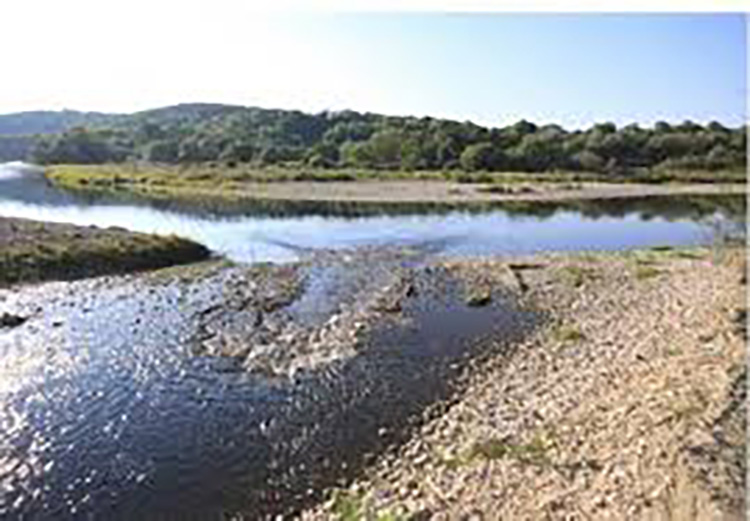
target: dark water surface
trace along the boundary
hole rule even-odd
[[[200,279],[147,284],[142,277],[113,277],[67,283],[52,283],[17,291],[0,290],[0,311],[29,318],[21,325],[0,328],[0,519],[250,519],[294,511],[322,488],[348,476],[389,443],[397,442],[414,419],[434,401],[450,396],[467,359],[509,349],[541,319],[499,294],[488,307],[471,308],[464,305],[457,282],[440,270],[423,265],[432,255],[506,253],[556,249],[617,249],[637,246],[694,244],[711,240],[713,231],[744,213],[742,200],[708,198],[631,200],[581,204],[516,206],[485,212],[439,208],[339,205],[262,203],[201,207],[69,194],[49,186],[38,172],[17,166],[0,168],[0,215],[177,234],[192,238],[237,261],[301,259],[317,248],[329,248],[330,261],[313,263],[306,272],[306,290],[285,312],[314,328],[338,312],[342,301],[355,301],[390,281],[398,267],[415,270],[414,291],[403,301],[407,326],[380,325],[355,354],[278,384],[244,371],[232,359],[195,356],[191,352],[201,314],[226,304],[228,289],[251,292],[242,267],[227,268]],[[341,249],[399,245],[393,254],[360,256],[357,249],[336,254]]]
[[[405,327],[385,324],[376,328],[356,354],[286,380],[269,382],[242,369],[232,359],[195,356],[190,351],[201,313],[225,302],[228,289],[246,287],[241,268],[228,268],[200,280],[145,284],[142,277],[111,278],[47,284],[20,292],[0,291],[0,310],[27,317],[22,325],[0,330],[0,518],[17,519],[218,519],[231,515],[247,519],[292,512],[319,491],[356,471],[368,455],[403,437],[405,428],[433,401],[448,397],[463,366],[457,362],[505,348],[529,331],[538,318],[499,295],[492,306],[472,309],[463,304],[455,282],[439,270],[418,268],[414,294],[404,301]],[[307,315],[304,297],[289,313]],[[350,270],[369,273],[368,265],[349,262]],[[480,344],[481,337],[498,337],[492,348]]]

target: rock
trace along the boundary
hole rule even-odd
[[[462,521],[481,521],[484,519],[482,514],[479,510],[475,510],[461,517]]]
[[[389,313],[397,313],[402,311],[402,306],[399,298],[387,297],[380,300],[382,301],[378,303],[374,306],[374,310]]]
[[[471,292],[467,295],[466,300],[466,305],[473,307],[480,307],[485,306],[491,303],[492,299],[492,294],[490,288],[485,286],[485,287],[476,288],[472,288]]]
[[[29,319],[26,317],[22,317],[17,315],[6,313],[2,313],[0,316],[0,327],[9,328],[18,327],[24,323]]]
[[[730,319],[733,324],[733,329],[735,333],[743,337],[747,338],[747,310],[743,308],[737,308],[730,314]]]

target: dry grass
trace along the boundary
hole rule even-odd
[[[154,197],[189,199],[212,197],[232,200],[249,198],[282,200],[379,202],[484,203],[500,201],[552,201],[646,196],[650,195],[743,194],[746,190],[744,176],[715,177],[714,184],[699,183],[700,179],[686,176],[683,183],[661,184],[649,176],[639,184],[637,178],[615,179],[597,177],[587,178],[562,174],[542,175],[511,173],[412,172],[347,169],[321,170],[307,168],[259,167],[245,165],[234,168],[206,165],[178,166],[125,164],[99,165],[58,165],[48,168],[46,176],[52,181],[65,188],[128,192]]]

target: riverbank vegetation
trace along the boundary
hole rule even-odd
[[[642,128],[635,124],[617,128],[613,123],[601,123],[584,130],[568,130],[553,124],[540,126],[524,120],[505,127],[491,128],[475,124],[428,117],[416,118],[344,111],[313,114],[292,111],[212,104],[185,104],[125,115],[89,115],[76,119],[71,115],[49,128],[67,130],[41,135],[29,157],[42,164],[143,161],[173,164],[220,163],[231,168],[242,163],[258,166],[277,165],[331,169],[347,168],[410,172],[429,170],[473,172],[485,171],[538,173],[587,172],[608,176],[650,175],[659,178],[679,177],[678,172],[702,172],[707,179],[714,172],[725,171],[744,172],[746,164],[746,127],[728,128],[717,122],[702,125],[688,121],[678,124],[658,122],[651,128]],[[34,118],[25,125],[18,123],[18,115],[0,116],[0,129],[4,119],[15,117],[12,128],[16,134],[36,132],[38,128],[47,128]]]
[[[69,280],[107,274],[111,274],[150,269],[191,262],[207,258],[211,252],[204,247],[191,241],[172,236],[165,237],[130,232],[123,229],[104,229],[18,219],[1,218],[0,223],[0,286],[51,280]]]
[[[230,190],[249,183],[268,184],[287,182],[306,182],[325,183],[379,181],[408,181],[441,182],[465,185],[487,185],[483,189],[490,193],[527,193],[541,187],[560,189],[578,188],[582,183],[637,184],[661,184],[670,183],[719,184],[746,183],[745,171],[725,170],[708,172],[699,170],[651,171],[642,170],[623,175],[582,172],[533,173],[448,170],[378,170],[370,168],[346,168],[327,169],[293,165],[279,165],[261,166],[250,164],[229,166],[219,163],[176,165],[135,162],[96,164],[59,164],[47,167],[53,179],[69,186],[82,185],[98,186],[136,184],[154,187],[179,187],[200,186]]]
[[[531,208],[536,215],[538,207],[543,212],[567,202],[600,200],[617,205],[615,199],[674,196],[682,201],[688,198],[705,199],[709,203],[718,196],[740,199],[747,190],[744,183],[671,183],[663,184],[576,182],[549,183],[520,180],[517,174],[496,174],[498,182],[468,184],[442,180],[434,173],[417,173],[418,179],[405,180],[398,172],[387,173],[385,178],[375,179],[380,174],[369,171],[352,171],[351,176],[359,176],[359,182],[318,181],[268,182],[267,173],[250,168],[230,170],[205,166],[180,167],[172,166],[107,164],[103,165],[57,165],[46,168],[46,177],[57,186],[85,196],[114,198],[121,200],[144,198],[155,204],[185,205],[188,210],[204,209],[222,213],[308,213],[313,212],[328,215],[357,215],[415,213],[426,211],[450,211],[459,208],[468,211],[492,210],[500,205],[510,210]],[[285,169],[273,167],[275,180],[288,173]]]

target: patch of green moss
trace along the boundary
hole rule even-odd
[[[475,444],[472,450],[472,454],[476,457],[480,457],[490,460],[512,457],[525,461],[535,463],[541,463],[548,460],[548,452],[551,446],[540,436],[535,436],[530,442],[517,444],[507,442],[493,438],[480,443]]]
[[[341,521],[359,521],[363,520],[382,521],[405,521],[409,518],[398,513],[391,509],[376,512],[363,492],[354,492],[338,489],[333,492],[331,505],[329,509],[330,513],[334,515],[334,519]]]
[[[691,259],[701,259],[705,257],[705,253],[698,251],[684,250],[681,250],[674,252],[674,255],[680,258]]]
[[[573,325],[561,325],[555,332],[555,336],[559,341],[564,342],[577,342],[583,340],[585,337],[578,327]]]
[[[575,287],[579,287],[588,281],[593,280],[598,276],[595,270],[591,268],[577,265],[570,265],[562,268],[562,272],[566,280]]]
[[[651,266],[646,266],[640,265],[635,268],[635,275],[636,279],[640,280],[644,280],[648,279],[653,278],[661,274],[661,270],[655,268]]]

